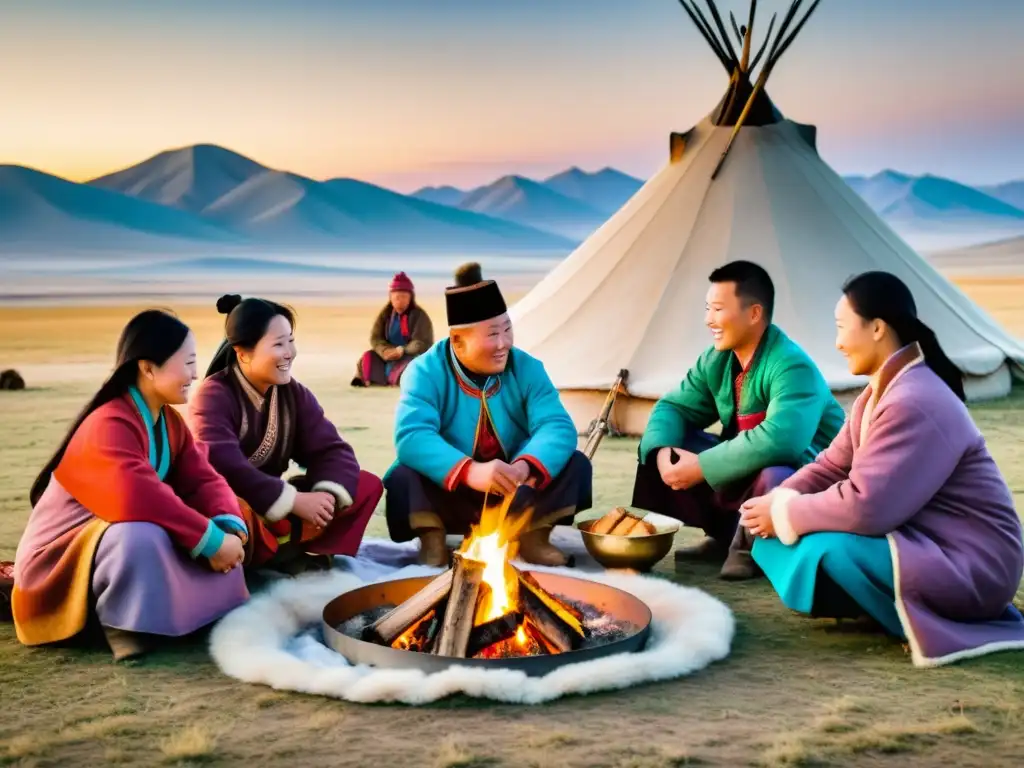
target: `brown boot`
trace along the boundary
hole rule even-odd
[[[731,550],[720,572],[720,578],[729,581],[738,581],[754,579],[763,574],[753,559],[750,551],[736,550]]]
[[[725,560],[728,552],[727,548],[717,539],[710,537],[706,537],[696,545],[677,549],[674,556],[677,563],[692,561],[697,561],[721,563]]]
[[[419,564],[435,567],[444,567],[448,565],[450,558],[446,543],[444,530],[436,528],[419,529],[420,551],[418,560]]]
[[[117,662],[141,656],[148,650],[144,634],[103,626],[103,631],[107,642],[113,654],[114,661]]]
[[[531,563],[548,566],[564,566],[568,564],[569,558],[560,550],[550,543],[549,539],[553,529],[550,525],[525,532],[519,539],[519,554],[522,559]]]
[[[729,581],[739,581],[757,578],[763,573],[752,558],[753,535],[745,528],[739,525],[729,548],[727,557],[720,572],[720,578]]]

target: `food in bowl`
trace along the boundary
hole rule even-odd
[[[656,530],[654,526],[622,507],[616,507],[596,521],[589,529],[591,533],[608,535],[627,536],[643,536],[655,534]]]

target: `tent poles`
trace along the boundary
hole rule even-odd
[[[720,15],[714,0],[707,0],[708,6],[717,28],[724,42],[732,61],[737,68],[739,65],[739,58],[730,41],[728,33]]]
[[[754,26],[757,0],[751,0],[748,22],[744,31],[743,50],[741,56],[740,66],[743,71],[748,71]]]
[[[689,6],[686,0],[679,0],[680,3],[690,17],[692,21],[727,71],[732,76],[734,67],[712,33],[709,27],[705,27],[701,20],[695,12]]]
[[[733,13],[730,10],[729,16],[733,31],[737,39],[738,44],[742,46],[745,42],[745,35],[746,37],[745,29],[740,27],[737,22]],[[742,69],[742,62],[741,67]]]
[[[765,63],[744,108],[736,122],[726,146],[716,166],[711,175],[711,180],[715,180],[723,167],[726,158],[758,95],[763,89],[768,77],[781,56],[793,41],[821,0],[814,0],[807,12],[788,37],[784,37],[803,0],[795,0],[784,18],[778,34],[774,40]]]
[[[756,66],[765,52],[770,41],[774,25],[777,19],[777,13],[773,13],[765,39],[749,65],[749,70],[753,70]]]

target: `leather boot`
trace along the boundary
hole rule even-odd
[[[568,557],[560,550],[550,543],[549,539],[553,529],[550,525],[524,532],[519,539],[519,555],[524,561],[540,565],[551,566],[564,566],[568,564]]]
[[[753,535],[744,527],[738,526],[732,542],[730,546],[726,560],[720,572],[720,578],[729,581],[738,581],[754,579],[763,574],[752,557]]]
[[[678,548],[674,555],[676,563],[682,563],[690,561],[695,561],[721,563],[725,560],[727,553],[726,547],[717,539],[707,536],[696,545]]]
[[[435,567],[444,567],[448,565],[450,557],[445,538],[445,530],[436,528],[425,528],[418,531],[420,542],[420,551],[418,560],[419,564]]]
[[[148,650],[144,635],[137,633],[105,626],[103,630],[107,642],[113,654],[114,661],[117,662],[141,656]]]

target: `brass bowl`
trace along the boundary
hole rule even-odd
[[[668,554],[672,548],[675,536],[682,524],[678,521],[663,515],[642,510],[630,510],[648,522],[655,526],[656,532],[650,535],[628,536],[592,533],[590,529],[599,518],[579,522],[576,526],[581,532],[586,549],[596,561],[606,568],[625,568],[643,572],[648,571]]]

